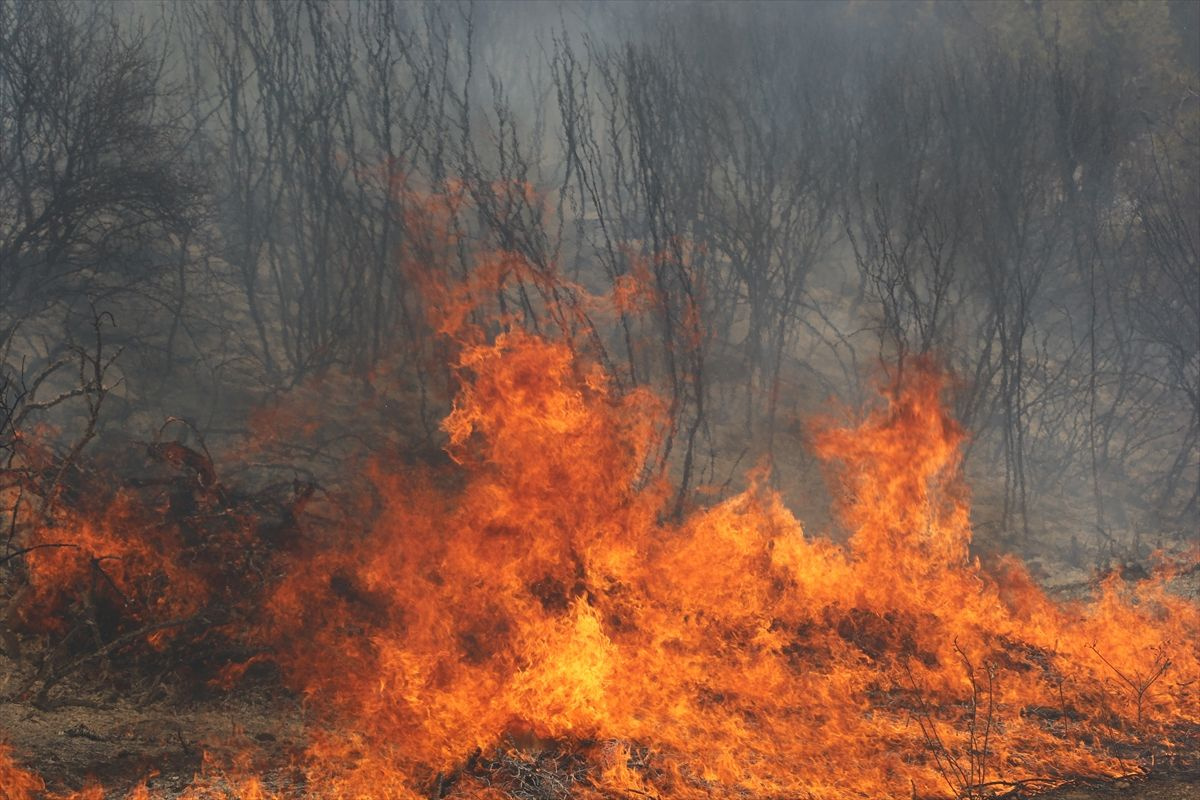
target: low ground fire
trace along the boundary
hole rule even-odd
[[[0,800],[1117,800],[1194,800],[1200,783],[1200,6],[1196,0],[666,0],[647,4],[614,0],[0,0]]]
[[[851,534],[845,546],[806,533],[757,471],[743,493],[674,520],[666,481],[645,469],[660,440],[664,402],[645,390],[617,393],[603,369],[561,342],[512,329],[493,338],[463,337],[455,365],[461,384],[444,425],[452,469],[394,469],[377,459],[367,470],[378,506],[369,529],[349,544],[290,515],[295,531],[274,532],[275,555],[260,554],[264,523],[226,497],[204,463],[194,465],[197,496],[227,509],[223,526],[198,533],[151,523],[129,494],[118,491],[94,517],[63,508],[28,540],[29,588],[14,612],[28,627],[53,627],[86,581],[93,608],[123,603],[151,648],[167,648],[223,593],[242,591],[252,568],[268,572],[256,598],[262,605],[205,621],[205,632],[257,646],[316,713],[300,768],[305,797],[975,797],[1052,787],[1076,776],[1129,775],[1149,752],[1161,761],[1193,757],[1200,725],[1200,659],[1195,644],[1200,608],[1167,590],[1177,564],[1136,583],[1111,574],[1087,602],[1052,602],[1013,558],[983,565],[967,553],[972,533],[958,453],[965,436],[940,401],[946,378],[927,362],[913,362],[874,408],[849,427],[817,421],[813,436],[838,496],[840,520]],[[190,797],[286,797],[229,765],[191,790]],[[5,799],[36,797],[42,784],[4,753]],[[245,553],[244,562],[201,558],[211,550]]]

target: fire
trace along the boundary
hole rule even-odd
[[[4,744],[0,743],[0,800],[23,800],[34,796],[34,792],[44,789],[44,783],[35,775],[23,769],[15,762],[11,748]]]
[[[840,515],[853,534],[847,547],[808,537],[777,496],[762,484],[676,524],[667,521],[667,487],[643,476],[663,408],[649,393],[614,394],[602,372],[562,344],[514,331],[462,348],[457,367],[465,382],[444,425],[459,472],[457,487],[446,489],[428,476],[377,471],[373,478],[387,506],[370,535],[355,547],[328,550],[284,582],[271,600],[271,637],[282,644],[289,679],[329,712],[328,728],[311,752],[311,782],[335,796],[410,797],[439,788],[450,796],[495,797],[477,774],[488,753],[573,753],[589,766],[568,791],[579,797],[623,790],[660,797],[799,796],[830,798],[960,794],[1035,780],[1128,772],[1120,747],[1149,741],[1167,749],[1200,719],[1195,691],[1197,607],[1156,582],[1129,588],[1113,578],[1092,605],[1055,604],[1011,561],[989,572],[967,556],[971,527],[958,459],[963,433],[941,403],[943,378],[922,364],[855,428],[825,427],[817,444],[844,496]],[[1169,659],[1170,666],[1137,702],[1121,675],[1140,684]]]
[[[358,798],[503,797],[521,781],[540,781],[546,797],[792,797],[829,798],[985,796],[1020,785],[1048,786],[1074,775],[1125,775],[1129,748],[1150,747],[1167,754],[1194,743],[1200,716],[1199,608],[1168,590],[1169,573],[1137,586],[1111,577],[1089,604],[1052,602],[1011,559],[986,568],[970,556],[969,505],[959,465],[963,432],[941,402],[946,380],[929,364],[915,363],[856,426],[817,425],[816,446],[840,495],[839,518],[852,535],[845,546],[808,535],[760,474],[737,496],[674,522],[667,480],[650,468],[664,429],[666,404],[646,389],[619,391],[598,363],[565,340],[530,334],[514,325],[495,336],[460,336],[454,363],[460,386],[444,426],[454,470],[405,469],[378,458],[366,473],[383,505],[364,536],[320,535],[286,552],[244,636],[271,647],[288,683],[306,696],[318,716],[304,766],[308,796]],[[150,604],[147,576],[175,589],[169,616],[189,615],[212,584],[211,576],[169,562],[179,533],[165,530],[144,554],[121,551],[120,568],[106,571],[122,595]],[[47,550],[32,562],[33,609],[61,605],[48,575],[72,575],[129,543],[117,529],[135,513],[118,496],[101,524],[76,520],[78,549]],[[249,771],[238,778],[200,780],[187,797],[274,797]],[[37,797],[43,785],[0,748],[0,798]],[[459,308],[444,331],[466,324]]]

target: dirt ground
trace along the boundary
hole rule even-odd
[[[1089,786],[1079,786],[1060,789],[1040,796],[1044,800],[1115,800],[1119,799],[1140,800],[1195,800],[1200,797],[1200,773],[1154,776],[1141,780],[1121,780]]]
[[[215,764],[227,763],[236,754],[249,752],[259,755],[264,763],[287,764],[304,749],[303,713],[297,704],[280,701],[229,699],[191,706],[161,701],[140,707],[122,699],[97,699],[43,711],[25,703],[0,699],[0,728],[25,764],[45,778],[49,790],[79,790],[90,776],[119,796],[145,778],[150,788],[170,795],[183,790],[204,767],[205,755]],[[267,776],[276,786],[287,786],[293,776],[278,774]],[[0,674],[12,664],[0,658]]]

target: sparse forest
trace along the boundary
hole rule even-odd
[[[1144,774],[1151,760],[1195,771],[1200,724],[1194,681],[1200,517],[1200,6],[1191,0],[1152,2],[449,2],[257,0],[181,3],[0,0],[0,704],[47,709],[104,691],[139,706],[287,692],[315,703],[303,743],[272,728],[273,758],[297,775],[230,789],[213,777],[194,796],[327,797],[802,797],[784,762],[829,764],[832,751],[762,750],[745,742],[791,736],[772,725],[820,694],[907,714],[907,733],[871,732],[880,772],[804,785],[813,797],[946,797],[1013,797],[1085,776]],[[723,743],[729,764],[706,751],[688,762],[668,723],[626,719],[620,739],[585,688],[568,698],[528,665],[638,643],[647,671],[693,657],[691,633],[642,642],[643,632],[673,624],[666,608],[725,644],[768,652],[806,676],[846,662],[888,675],[751,696],[697,665],[678,685],[696,709],[745,702],[721,736],[695,722],[688,735]],[[195,773],[209,742],[183,734],[170,764],[87,756],[47,767],[17,750],[54,791],[80,790],[85,773],[124,791],[151,774]],[[1068,626],[1015,645],[1053,601],[1012,599],[1027,580],[1095,601],[1146,641],[1117,646],[1089,610],[1074,656]],[[455,763],[438,744],[451,735],[402,716],[422,680],[439,692],[502,684],[543,717],[433,700],[422,711],[461,738]],[[1013,612],[918,630],[926,613],[882,592],[877,566],[947,607],[974,609],[976,589]],[[723,514],[763,515],[728,530],[767,530],[760,559],[701,545]],[[6,762],[9,716],[0,719],[1,800],[62,796]],[[1095,751],[1047,771],[1020,748],[1068,740],[1078,728]],[[1183,585],[1115,612],[1117,589],[1165,568]],[[304,671],[337,647],[346,673],[388,675],[370,702],[342,676]],[[667,596],[683,599],[725,586],[757,623]],[[821,578],[779,577],[810,563],[862,589],[840,601]],[[888,736],[912,737],[923,754],[884,769]],[[685,557],[743,566],[688,583]],[[776,686],[748,655],[730,671]],[[269,774],[229,757],[220,775]],[[347,719],[366,720],[360,738],[332,736]],[[425,737],[401,756],[377,743]],[[462,595],[420,612],[458,579]],[[1017,577],[1009,553],[1027,558],[1031,577]]]

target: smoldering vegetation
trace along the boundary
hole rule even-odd
[[[544,299],[620,290],[634,280],[654,288],[645,310],[593,328],[589,341],[621,390],[650,385],[667,400],[671,426],[657,457],[675,477],[678,510],[700,503],[764,458],[797,506],[815,497],[804,420],[835,398],[853,407],[867,401],[872,383],[929,358],[953,373],[955,415],[969,431],[978,528],[1000,545],[1035,547],[1059,531],[1054,553],[1081,565],[1144,557],[1151,547],[1194,536],[1200,507],[1200,112],[1194,3],[551,3],[247,2],[143,4],[0,0],[0,470],[31,468],[21,446],[37,431],[66,460],[172,439],[194,448],[244,435],[254,411],[286,397],[311,397],[314,417],[346,423],[263,466],[276,479],[320,473],[347,437],[366,438],[412,461],[439,459],[452,382],[427,312],[429,282],[466,276],[481,252],[506,254],[529,268],[502,273],[490,290],[513,323],[536,330],[561,324]],[[71,477],[62,469],[36,476],[48,497]]]

